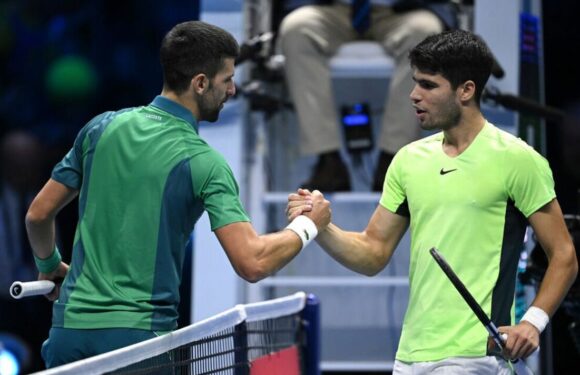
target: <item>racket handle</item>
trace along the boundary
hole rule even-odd
[[[514,362],[512,362],[513,366],[514,373],[517,375],[534,375],[534,374],[527,366],[524,361],[520,359]]]
[[[39,280],[41,281],[24,282],[16,281],[11,285],[10,290],[10,294],[13,298],[18,299],[25,297],[39,295],[45,295],[49,293],[54,289],[55,285],[54,281],[46,280]]]

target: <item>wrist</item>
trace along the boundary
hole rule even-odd
[[[34,255],[35,264],[39,272],[46,274],[50,273],[57,269],[60,264],[62,259],[59,250],[55,245],[53,252],[49,257],[42,259]]]
[[[549,321],[549,316],[545,311],[540,308],[535,306],[531,306],[524,315],[521,320],[526,321],[534,326],[541,333],[542,333]]]
[[[318,232],[317,228],[315,224],[311,219],[304,215],[300,215],[294,219],[286,228],[296,233],[302,241],[302,245],[301,250],[305,247],[317,236]]]

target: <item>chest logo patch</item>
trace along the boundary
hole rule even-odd
[[[441,168],[440,173],[440,175],[444,175],[452,172],[457,170],[457,168],[453,169],[446,170],[443,168]]]

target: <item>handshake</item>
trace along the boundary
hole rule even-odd
[[[296,193],[289,194],[286,212],[287,219],[290,223],[286,228],[295,232],[302,241],[302,249],[316,237],[317,244],[332,258],[345,267],[355,272],[369,276],[375,275],[387,265],[399,241],[409,226],[409,219],[391,212],[379,204],[370,219],[366,228],[361,232],[344,230],[331,222],[331,213],[330,202],[324,198],[323,194],[317,190],[298,189]]]
[[[326,230],[331,221],[331,215],[330,202],[324,198],[323,194],[317,190],[311,192],[306,189],[298,189],[296,193],[289,194],[286,212],[287,218],[290,223],[286,228],[295,232],[300,238],[302,242],[302,249],[308,245],[318,234]]]

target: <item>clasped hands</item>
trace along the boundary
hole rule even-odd
[[[330,202],[324,198],[323,194],[319,191],[314,189],[313,193],[306,189],[298,189],[296,193],[292,193],[288,195],[288,201],[286,211],[286,215],[289,222],[290,222],[300,215],[304,215],[310,218],[316,225],[319,233],[325,229],[331,221],[331,213]]]

